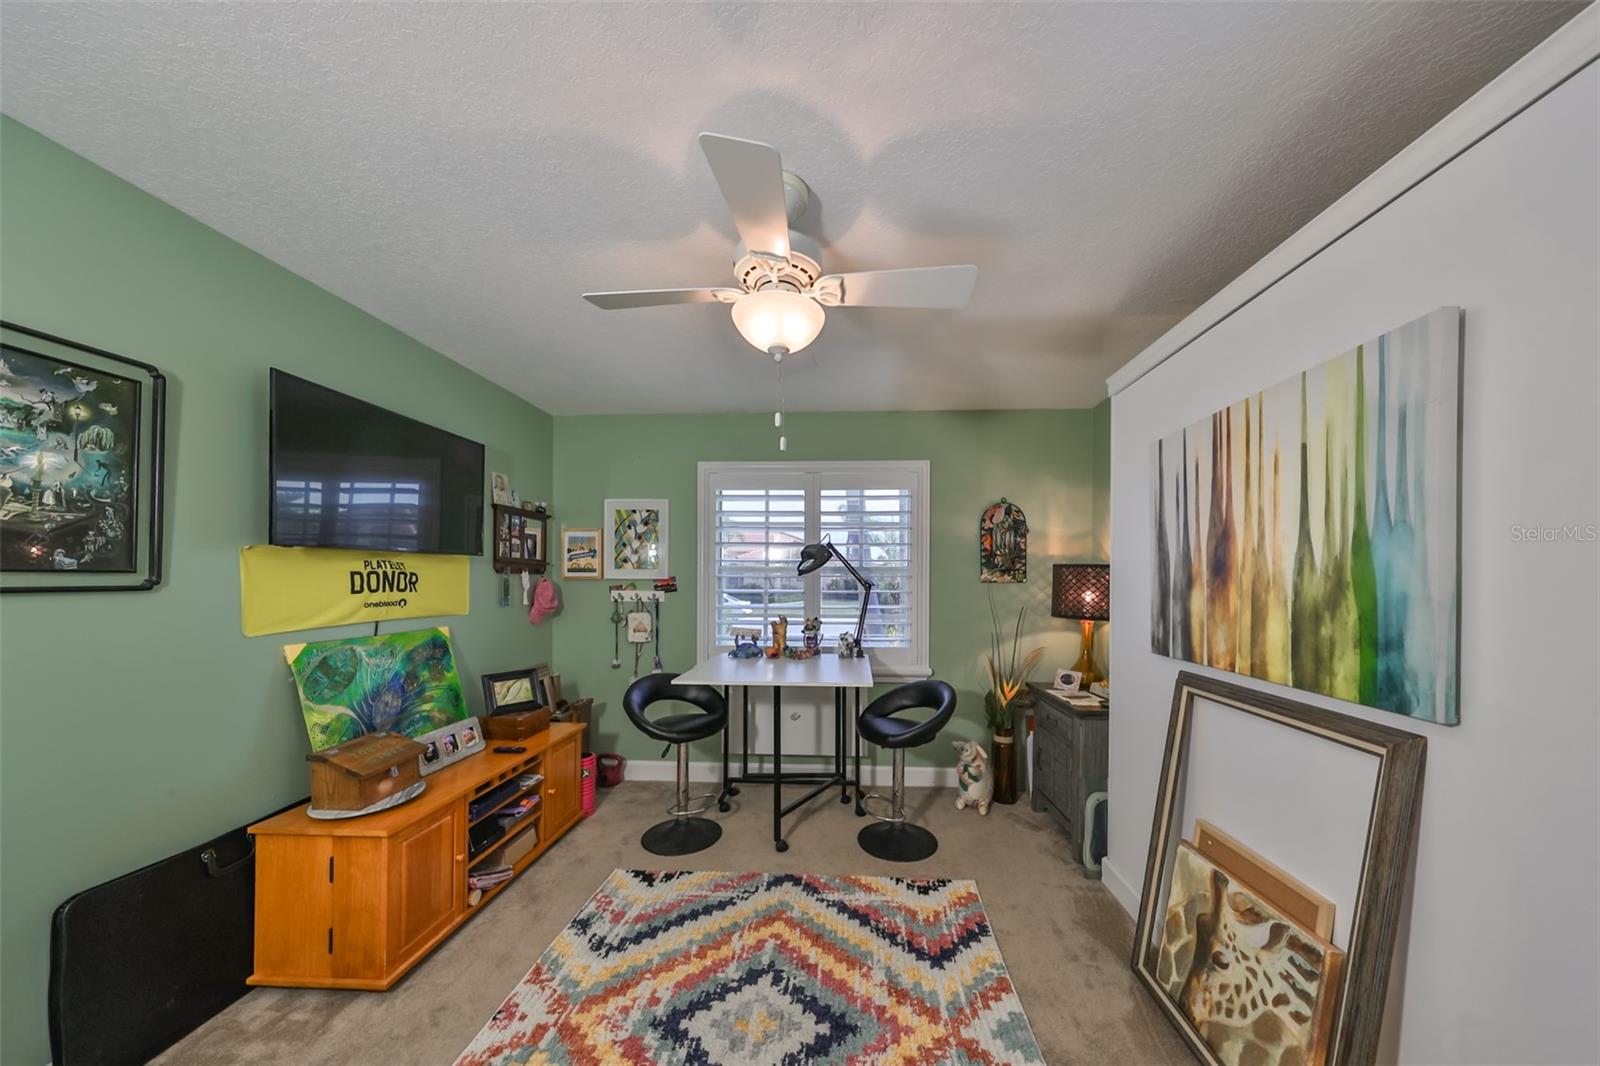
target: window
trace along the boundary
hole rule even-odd
[[[763,629],[781,614],[791,619],[790,642],[799,643],[801,626],[807,617],[821,618],[824,646],[832,646],[841,632],[855,632],[862,592],[846,569],[835,560],[804,579],[795,573],[803,546],[827,539],[875,585],[862,636],[876,671],[901,676],[927,676],[928,561],[926,503],[929,468],[922,462],[757,463],[701,463],[699,469],[700,559],[700,649],[702,656],[731,648],[733,629]]]

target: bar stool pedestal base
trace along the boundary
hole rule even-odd
[[[642,847],[653,854],[665,856],[677,856],[695,853],[706,849],[718,841],[722,834],[722,828],[718,823],[708,819],[695,817],[669,819],[655,825],[646,831],[641,839]]]
[[[881,822],[863,828],[858,834],[858,845],[868,854],[887,861],[904,862],[914,862],[929,858],[937,851],[938,842],[934,834],[919,826],[903,822]]]

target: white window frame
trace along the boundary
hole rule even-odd
[[[700,660],[729,651],[729,645],[714,646],[716,594],[714,580],[715,488],[741,487],[762,488],[781,487],[780,481],[808,479],[810,489],[847,487],[877,487],[883,483],[910,482],[913,556],[911,569],[913,585],[912,640],[907,648],[868,648],[868,652],[875,678],[894,679],[924,678],[933,675],[929,662],[930,464],[927,460],[888,461],[752,462],[702,462],[698,463],[697,606],[697,647]],[[820,515],[807,510],[807,543],[820,539]],[[819,578],[807,576],[807,598],[817,593]]]

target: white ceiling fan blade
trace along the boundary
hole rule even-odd
[[[945,309],[960,309],[969,302],[977,276],[977,268],[971,264],[950,266],[880,270],[828,275],[819,279],[816,287],[821,290],[836,283],[840,292],[838,305],[848,307],[891,307]]]
[[[687,288],[685,289],[643,290],[591,293],[584,294],[584,298],[598,307],[609,310],[680,304],[721,302],[730,303],[744,293],[739,290],[726,288]]]
[[[702,131],[699,142],[730,211],[741,238],[752,255],[786,261],[790,252],[788,221],[781,161],[778,151],[768,144]]]

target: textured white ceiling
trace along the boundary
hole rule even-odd
[[[604,313],[579,299],[588,290],[729,284],[734,232],[693,136],[706,129],[773,142],[813,189],[814,204],[797,227],[821,240],[828,271],[972,262],[981,267],[976,295],[966,312],[838,310],[787,379],[790,407],[817,410],[1067,407],[1097,403],[1109,373],[1570,17],[1581,3],[1422,3],[704,4],[4,3],[0,8],[0,104],[17,119],[554,413],[762,410],[774,402],[771,364],[741,341],[721,304]]]

